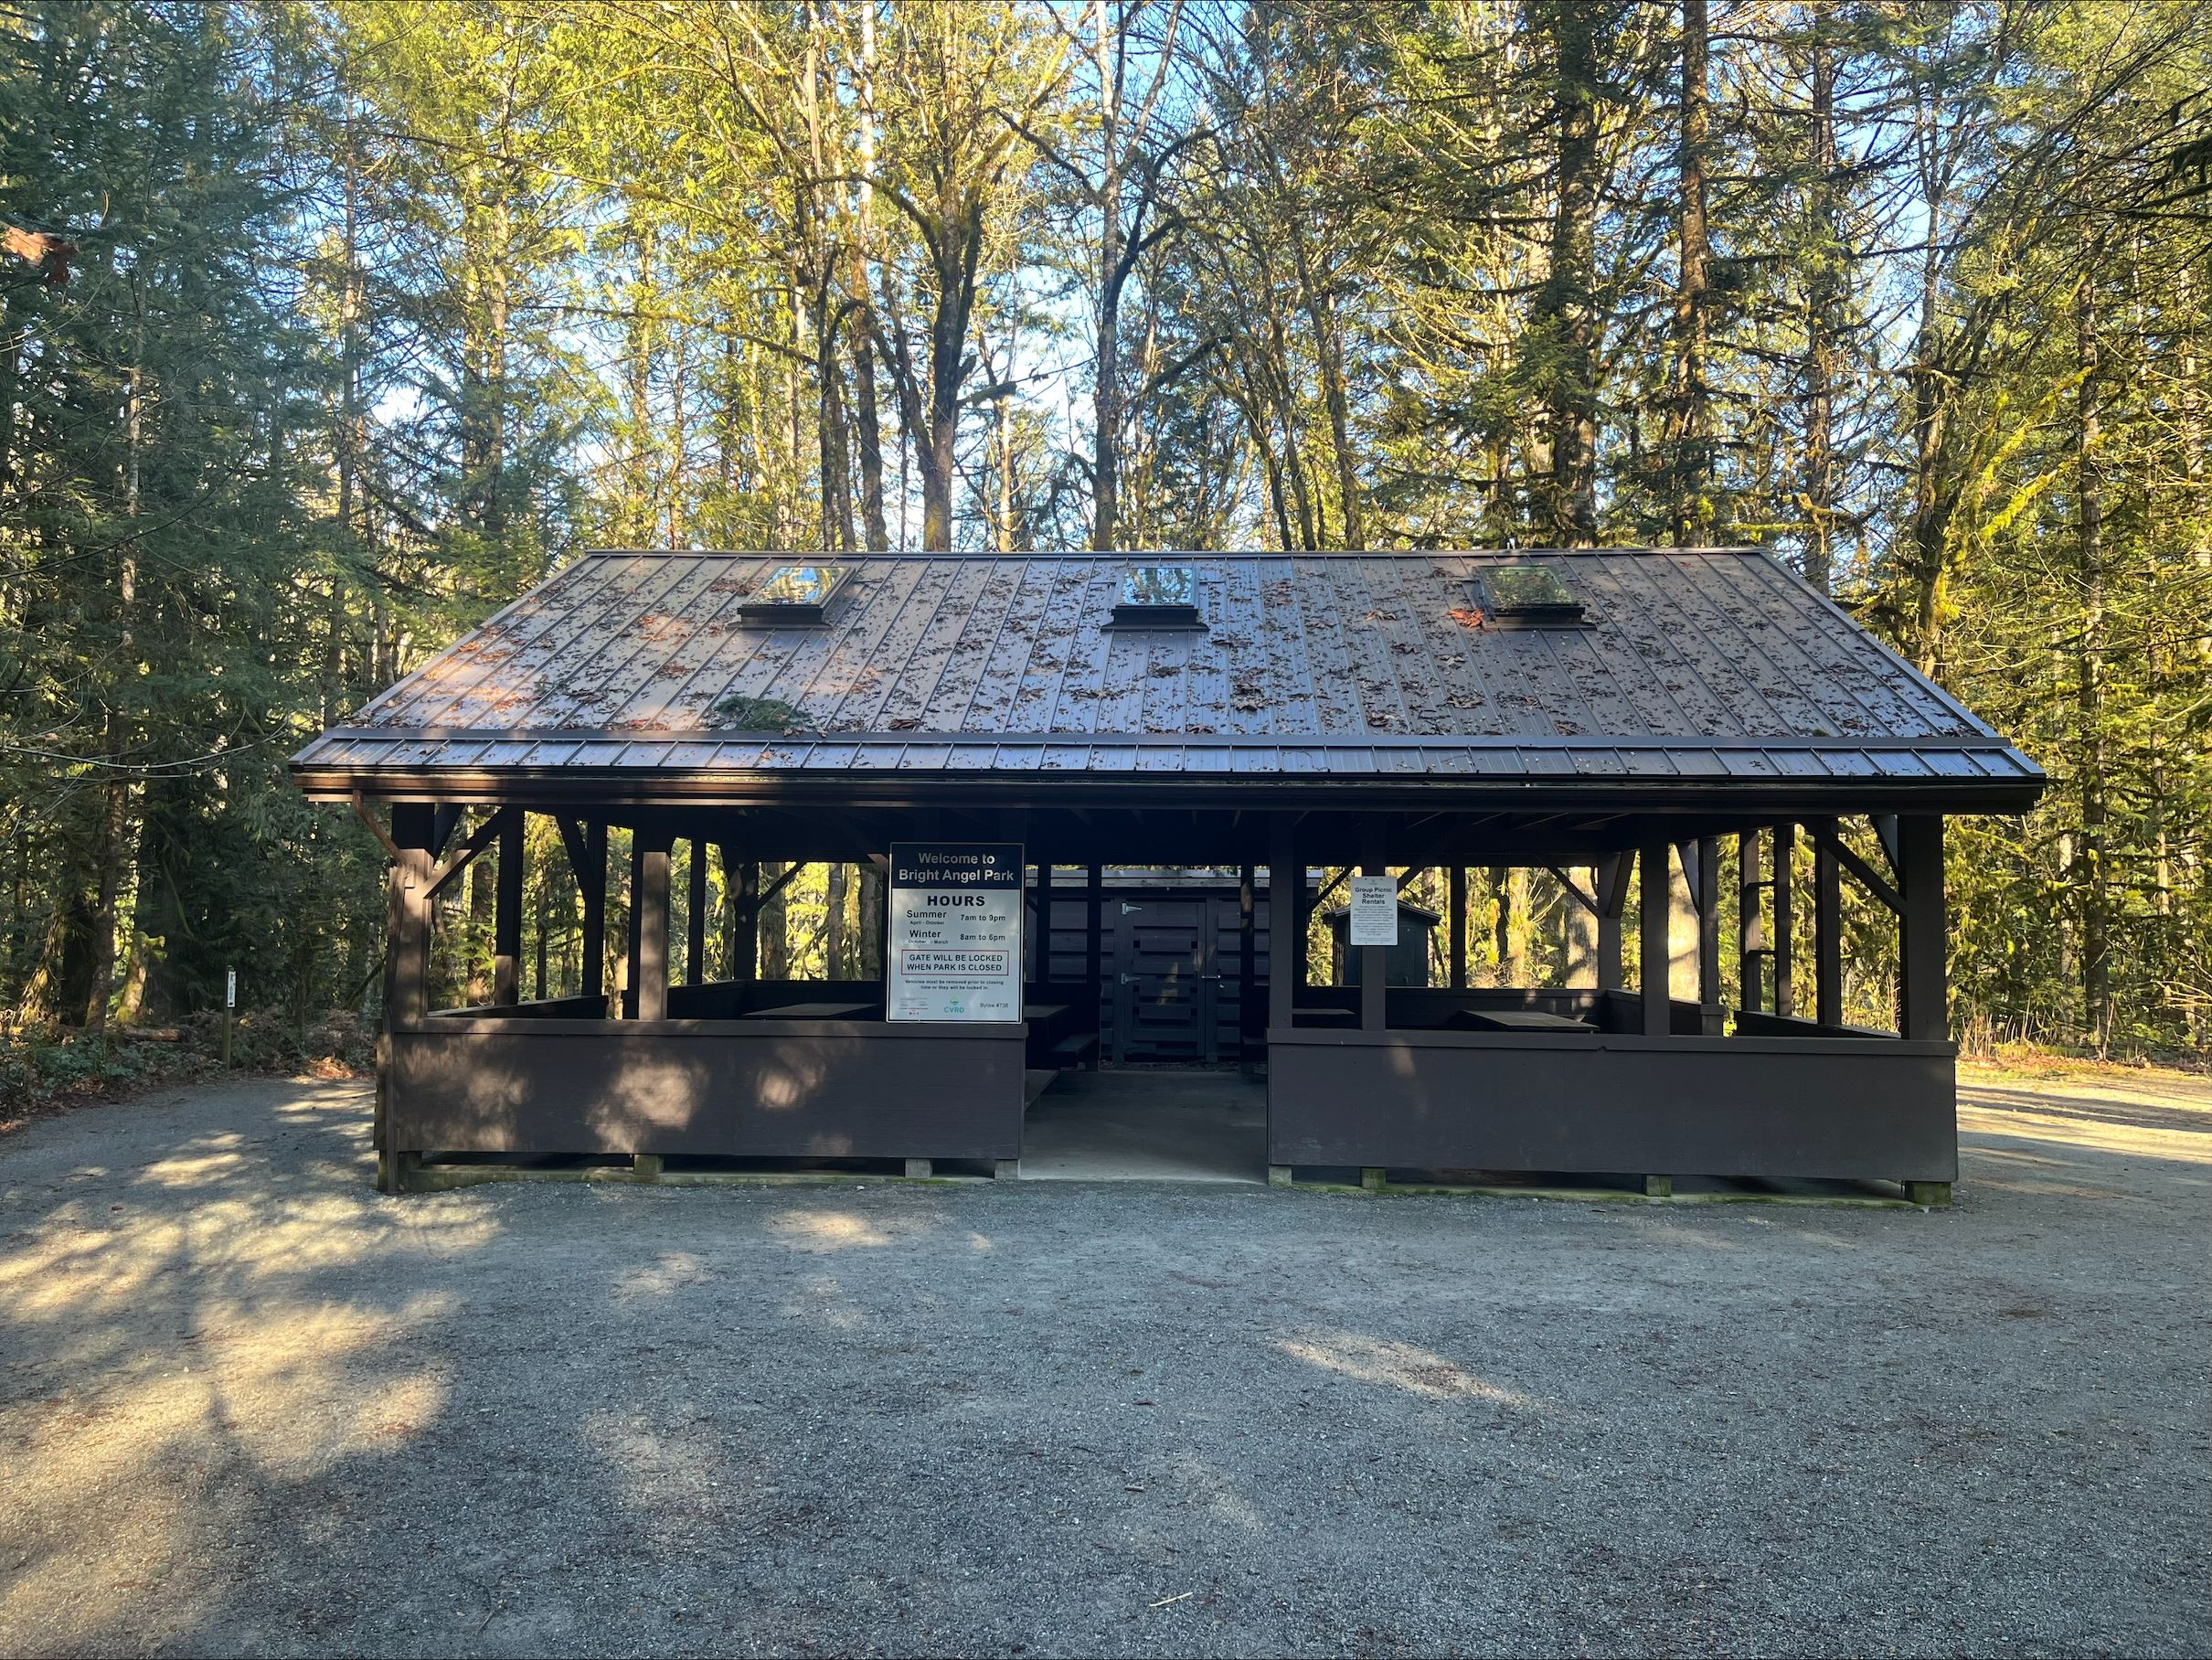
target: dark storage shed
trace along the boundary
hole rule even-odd
[[[1196,974],[1235,987],[1239,1038],[1269,1065],[1268,1165],[1863,1177],[1946,1184],[1956,1166],[1952,1050],[1945,1028],[1941,822],[1950,814],[2022,811],[2044,786],[2034,764],[1774,560],[1756,550],[853,558],[824,567],[778,555],[622,551],[585,555],[294,758],[302,789],[367,814],[394,856],[380,1145],[388,1184],[426,1153],[482,1152],[1019,1160],[1025,1072],[1093,1053],[1104,986],[1105,864],[1202,864],[1236,869],[1237,949],[1224,959],[1214,925]],[[1029,950],[1017,1019],[899,1021],[880,983],[767,984],[750,948],[765,861],[872,861],[910,843],[1024,847],[1054,949]],[[1556,871],[1596,931],[1594,983],[1566,989],[1313,985],[1301,925],[1256,933],[1258,898],[1304,923],[1318,865],[1393,873],[1522,866]],[[519,997],[522,827],[535,814],[556,823],[592,931],[604,928],[609,828],[630,832],[628,1007],[610,997],[593,949],[578,995],[537,1003]],[[425,970],[433,893],[492,846],[501,854],[495,992],[489,1006],[432,1009]],[[1845,1021],[1840,894],[1849,881],[1896,918],[1900,993],[1889,1031]],[[1640,961],[1663,963],[1677,883],[1698,918],[1695,995],[1674,996],[1664,971],[1631,976],[1622,920],[1638,894]],[[733,897],[728,974],[698,978],[709,857]],[[689,984],[671,975],[671,849],[690,849]],[[1722,981],[1722,883],[1739,889],[1738,974]]]

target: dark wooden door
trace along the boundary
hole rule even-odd
[[[1215,933],[1211,903],[1206,896],[1148,898],[1109,896],[1112,909],[1115,975],[1111,1059],[1116,1061],[1215,1061],[1218,1056]]]

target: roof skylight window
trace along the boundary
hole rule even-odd
[[[1191,566],[1152,565],[1134,567],[1123,575],[1120,596],[1111,618],[1115,626],[1196,629],[1205,626],[1198,603],[1197,570]]]
[[[1479,577],[1480,597],[1485,620],[1502,627],[1580,626],[1585,621],[1585,607],[1553,568],[1538,565],[1504,565],[1485,569]]]
[[[808,624],[824,622],[828,606],[852,573],[849,567],[838,565],[793,565],[776,566],[740,604],[739,614],[744,622],[785,624]]]

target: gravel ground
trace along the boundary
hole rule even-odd
[[[807,1188],[496,1187],[388,1201],[368,1191],[365,1092],[355,1084],[251,1082],[44,1120],[0,1142],[0,1654],[1738,1654],[2203,1655],[2212,1648],[2207,1221],[2212,1219],[2212,1094],[2197,1084],[1990,1083],[1970,1098],[1961,1203],[1947,1212],[1613,1205],[1154,1186],[867,1184]]]

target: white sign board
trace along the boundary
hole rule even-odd
[[[1383,876],[1356,876],[1350,878],[1349,943],[1354,946],[1395,946],[1398,940],[1398,890],[1396,878]]]
[[[1019,1022],[1022,1018],[1024,917],[1024,850],[1019,844],[894,844],[890,851],[887,1018],[896,1021]]]
[[[235,969],[229,969],[227,973],[227,983],[226,1009],[235,1009],[237,1003],[237,974]]]

